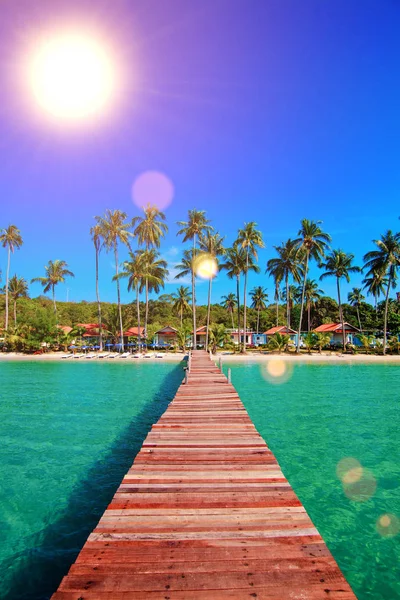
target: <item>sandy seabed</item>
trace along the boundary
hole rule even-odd
[[[294,363],[298,362],[305,363],[314,363],[318,362],[329,363],[337,362],[341,363],[345,362],[350,363],[391,363],[400,364],[400,355],[389,355],[385,356],[360,354],[352,355],[336,353],[321,353],[323,354],[315,353],[310,354],[302,353],[299,355],[294,354],[260,353],[248,353],[244,355],[240,354],[218,353],[210,357],[217,363],[221,357],[222,363],[226,362],[243,363],[255,363],[266,362],[272,360],[277,360]],[[0,361],[18,360],[19,361],[47,361],[80,362],[90,361],[103,362],[128,362],[126,363],[146,361],[159,362],[165,361],[172,362],[181,362],[185,356],[183,353],[166,353],[162,355],[162,358],[158,358],[151,352],[147,358],[133,358],[132,355],[127,358],[110,358],[104,357],[99,360],[99,357],[89,359],[84,356],[78,359],[71,357],[67,359],[63,358],[63,353],[58,352],[39,355],[31,355],[9,352],[11,353],[0,353]]]

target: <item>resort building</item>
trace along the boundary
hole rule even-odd
[[[263,343],[268,343],[270,338],[276,334],[277,333],[281,334],[282,335],[289,335],[290,339],[293,343],[297,343],[297,332],[294,330],[286,326],[275,326],[263,333],[266,337],[266,342]]]
[[[240,329],[240,333],[237,328],[235,329],[231,329],[227,328],[227,330],[226,330],[229,334],[232,341],[235,345],[239,345],[239,339],[241,344],[242,343],[244,342],[244,338],[245,336],[246,338],[246,345],[252,345],[254,344],[253,337],[256,333],[248,329],[246,329],[246,333],[244,337],[244,329]]]
[[[331,334],[331,344],[343,344],[342,323],[326,323],[328,324],[323,324],[317,327],[314,331],[318,333],[320,332],[325,333]],[[359,329],[346,322],[345,321],[344,326],[346,341],[346,343],[354,344],[354,336],[361,332]]]
[[[155,344],[161,346],[175,344],[177,340],[177,329],[169,325],[167,325],[155,333]]]
[[[130,337],[131,338],[138,338],[139,331],[138,327],[130,327],[123,333],[124,343],[124,344],[128,343]],[[143,337],[144,333],[144,327],[140,327],[140,336]]]

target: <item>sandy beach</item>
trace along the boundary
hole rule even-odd
[[[278,360],[295,364],[296,362],[307,363],[332,363],[336,362],[341,363],[345,362],[354,364],[361,363],[391,363],[400,364],[400,355],[368,355],[364,354],[348,355],[344,355],[337,353],[323,352],[322,354],[314,353],[310,355],[305,353],[298,355],[294,353],[289,354],[265,353],[248,353],[244,355],[240,354],[219,353],[212,355],[212,359],[217,363],[221,357],[222,363],[261,363],[273,360]],[[129,363],[134,362],[150,361],[155,362],[180,362],[184,360],[185,354],[181,353],[166,353],[162,355],[162,358],[158,358],[151,352],[147,358],[143,357],[139,359],[132,356],[127,358],[115,357],[117,358],[98,357],[89,359],[84,356],[78,359],[72,357],[67,359],[63,358],[64,353],[56,352],[51,352],[39,355],[32,355],[12,352],[10,353],[0,353],[0,361],[51,361],[74,362],[87,362],[91,361],[102,362],[125,362]]]

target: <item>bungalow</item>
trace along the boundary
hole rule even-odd
[[[139,331],[138,327],[130,327],[125,331],[123,332],[124,344],[128,343],[129,338],[133,337],[134,338],[138,338]],[[144,327],[140,327],[140,334],[141,338],[143,338],[144,332]]]
[[[331,344],[343,344],[343,332],[341,323],[326,323],[328,324],[323,324],[317,327],[314,331],[318,333],[320,332],[327,333],[331,334]],[[345,321],[344,328],[346,343],[354,344],[353,336],[361,332],[359,329],[346,322]]]
[[[227,329],[228,334],[229,334],[232,341],[235,345],[239,345],[239,337],[242,344],[244,340],[244,330],[242,329],[241,328],[240,333],[237,328],[235,329]],[[246,329],[246,345],[252,345],[254,344],[253,337],[255,334],[253,331]]]
[[[155,333],[155,344],[162,346],[166,345],[175,344],[177,340],[177,329],[169,325],[167,325]]]
[[[279,333],[282,335],[289,335],[291,341],[295,343],[296,343],[297,339],[297,332],[294,330],[286,326],[275,326],[263,333],[266,337],[266,342],[264,343],[268,343],[269,339],[277,333]]]

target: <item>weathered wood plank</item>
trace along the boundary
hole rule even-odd
[[[159,421],[153,426],[133,464],[123,479],[110,504],[55,594],[52,600],[118,600],[143,599],[184,600],[237,600],[245,598],[276,600],[294,599],[309,600],[354,600],[354,596],[335,561],[282,472],[275,458],[253,425],[237,393],[204,352],[193,352],[188,385],[181,385],[174,400]]]

